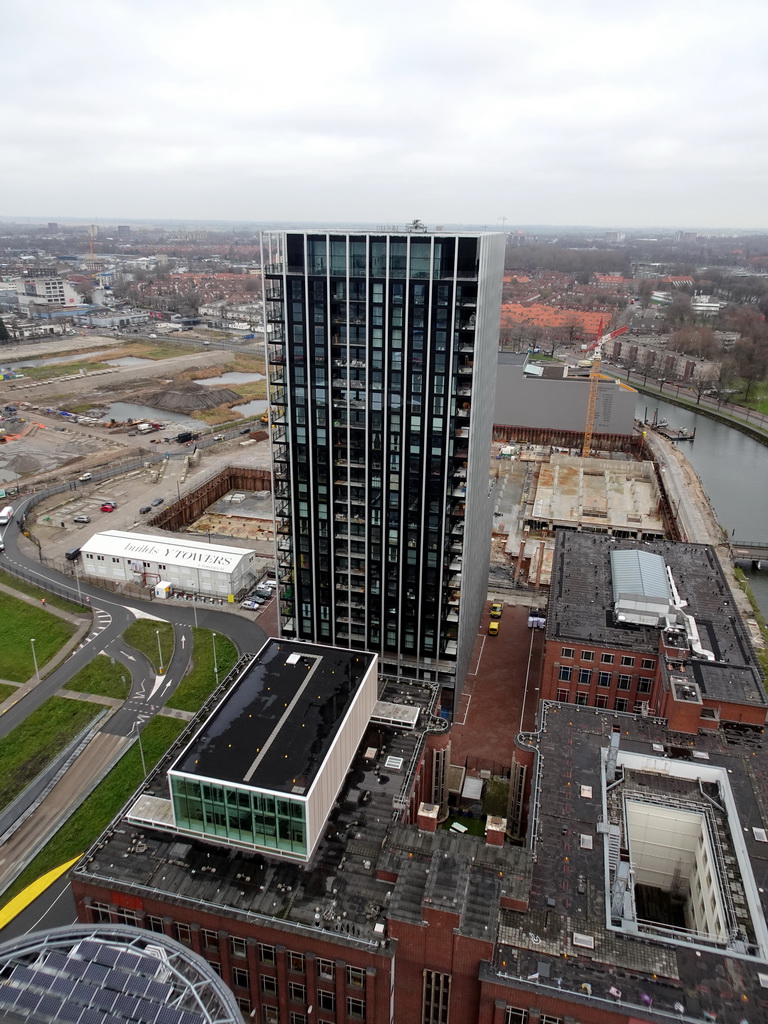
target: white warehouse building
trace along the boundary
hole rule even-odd
[[[84,571],[90,576],[149,586],[164,582],[184,592],[220,597],[236,596],[256,583],[259,562],[255,550],[177,538],[172,536],[144,535],[114,530],[97,533],[81,547]]]

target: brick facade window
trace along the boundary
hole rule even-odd
[[[634,667],[635,663],[635,658],[632,656],[621,656],[621,667]]]
[[[358,988],[361,989],[365,987],[365,983],[366,973],[364,969],[350,966],[346,966],[346,979],[348,987]]]
[[[423,974],[423,1001],[422,1024],[448,1024],[448,1017],[450,998],[451,976],[448,974],[424,969]]]
[[[336,997],[334,992],[320,989],[317,992],[318,1005],[321,1010],[335,1011]]]
[[[580,668],[578,674],[578,683],[584,685],[591,685],[592,672],[590,669],[586,669]]]
[[[610,687],[612,680],[612,673],[605,671],[600,671],[598,674],[598,687]]]
[[[230,950],[233,957],[244,958],[247,956],[246,940],[242,938],[234,936],[230,936],[229,940]]]
[[[585,691],[580,691],[576,693],[575,704],[581,706],[585,706],[588,704],[588,700],[589,694]]]
[[[297,1002],[302,1003],[306,1002],[306,986],[302,984],[290,982],[288,987],[289,991],[289,999],[293,1002]]]
[[[111,909],[109,905],[101,903],[95,902],[91,904],[91,912],[94,922],[111,922]]]
[[[334,980],[335,976],[335,964],[333,961],[321,958],[318,957],[316,961],[318,978],[329,980]]]
[[[656,668],[656,663],[654,659],[650,658],[643,658],[641,661],[641,668],[647,670],[652,670]]]
[[[239,967],[234,967],[232,970],[233,986],[241,988],[249,988],[249,973],[247,969]]]
[[[274,966],[276,961],[275,956],[275,947],[269,944],[259,943],[258,946],[259,961],[263,964]]]
[[[602,664],[613,664],[615,659],[613,654],[603,653],[602,652],[600,660]]]
[[[260,985],[262,993],[268,995],[277,995],[277,979],[273,977],[265,975],[262,975],[260,981]]]
[[[152,916],[148,916],[146,922],[147,929],[153,932],[162,934],[164,930],[163,925],[163,919],[160,917]]]
[[[608,694],[598,694],[595,698],[595,707],[605,709],[608,707]]]
[[[202,929],[201,935],[203,948],[207,950],[218,949],[219,941],[219,937],[216,931],[209,929]]]
[[[616,698],[614,706],[614,710],[618,712],[626,712],[628,709],[628,700],[624,698]]]
[[[570,696],[569,690],[565,689],[557,689],[557,701],[565,703],[569,702]]]
[[[567,647],[563,647],[561,650],[561,658],[573,658],[575,653],[574,648]]]
[[[348,1019],[353,1020],[364,1020],[365,1014],[365,1001],[361,999],[353,997],[347,997],[346,1001],[347,1015]]]
[[[288,965],[288,969],[293,972],[302,973],[305,971],[305,958],[304,954],[288,951],[287,955]]]
[[[174,926],[174,937],[181,943],[188,946],[191,945],[191,929],[189,925],[182,923],[176,923]]]
[[[638,693],[650,693],[652,688],[653,681],[651,678],[641,677],[638,680],[638,688],[637,686]]]
[[[570,682],[572,675],[572,668],[569,666],[561,666],[559,670],[559,681],[566,681]]]
[[[509,1006],[506,1006],[505,1013],[504,1024],[528,1024],[528,1010]]]

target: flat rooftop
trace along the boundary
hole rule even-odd
[[[304,795],[315,778],[362,681],[374,661],[376,655],[298,642],[270,639],[172,766],[174,772],[269,790]]]
[[[721,733],[685,737],[669,732],[654,720],[567,705],[546,705],[534,744],[538,752],[539,795],[528,831],[534,835],[535,856],[528,912],[502,910],[494,961],[484,976],[532,994],[528,1004],[509,998],[516,1005],[535,1005],[535,1000],[562,989],[584,1004],[584,1020],[597,1005],[609,1010],[619,995],[624,1013],[633,1004],[632,1018],[659,1020],[662,1013],[677,1014],[679,1019],[701,1021],[707,1011],[724,1024],[768,1019],[768,987],[762,987],[765,964],[688,943],[675,944],[643,934],[637,937],[607,927],[608,895],[604,845],[607,841],[602,792],[602,751],[608,749],[614,729],[620,729],[620,753],[657,758],[670,766],[670,775],[646,779],[646,799],[666,799],[664,794],[699,790],[697,785],[678,783],[672,769],[682,761],[690,772],[699,765],[725,773],[741,828],[735,841],[744,844],[756,887],[752,889],[764,916],[768,914],[768,843],[762,840],[768,796],[765,738],[761,730],[728,727]],[[726,874],[738,915],[744,905],[740,869],[723,834],[722,847]],[[609,822],[618,821],[609,805]]]
[[[752,693],[756,683],[762,692],[762,679],[748,633],[734,602],[713,546],[667,541],[639,541],[583,532],[560,530],[557,535],[547,625],[547,639],[570,640],[641,652],[658,653],[660,629],[652,626],[616,624],[613,613],[613,580],[611,568],[611,552],[615,550],[639,550],[659,554],[670,569],[681,599],[687,602],[684,611],[694,617],[704,647],[712,651],[717,663],[744,670],[753,677],[747,686]],[[711,663],[702,673],[709,693],[715,697],[720,687],[730,687],[741,672],[715,672]]]
[[[393,821],[393,811],[407,806],[415,771],[422,757],[428,729],[439,731],[446,723],[434,716],[435,690],[401,681],[390,681],[381,695],[384,701],[420,711],[417,728],[407,729],[372,722],[360,745],[311,862],[300,864],[167,832],[120,816],[76,867],[78,882],[109,883],[110,889],[131,893],[161,892],[168,902],[184,906],[219,905],[242,920],[270,921],[271,926],[284,931],[333,932],[333,941],[395,955],[387,941],[387,917],[420,921],[424,898],[445,900],[461,908],[463,932],[487,938],[486,926],[495,928],[499,913],[498,900],[479,899],[479,893],[506,891],[523,900],[530,884],[531,862],[529,851],[508,845],[488,847],[482,839],[441,830],[431,835]],[[185,742],[167,755],[144,784],[142,794],[167,800],[167,773]],[[434,884],[430,884],[430,865],[447,860]],[[378,870],[399,874],[397,884],[377,878]],[[312,650],[312,645],[281,642],[284,649]],[[478,894],[478,900],[465,900],[465,892]]]
[[[168,535],[162,536],[110,530],[95,534],[81,546],[81,552],[162,563],[177,566],[181,565],[213,571],[232,572],[243,559],[255,557],[256,552],[250,549],[178,538]]]
[[[529,519],[564,526],[583,524],[602,530],[609,529],[664,536],[665,526],[660,510],[661,499],[652,462],[616,462],[592,459],[587,460],[562,454],[553,454],[549,462],[540,466]]]

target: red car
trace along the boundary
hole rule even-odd
[[[101,506],[101,512],[111,512],[115,511],[116,505],[111,503],[106,503]]]

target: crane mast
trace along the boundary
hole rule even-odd
[[[595,352],[589,377],[589,389],[582,454],[584,458],[590,457],[599,385],[603,342],[619,336],[627,332],[629,327],[625,326],[604,335],[602,333],[603,325],[601,320],[598,332],[598,337],[593,347]]]

